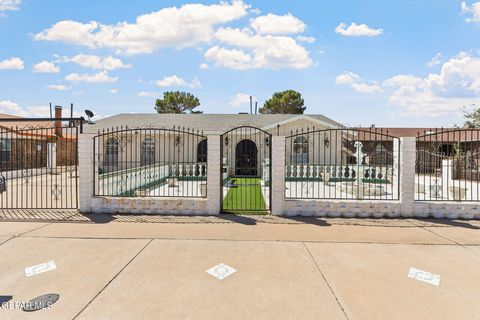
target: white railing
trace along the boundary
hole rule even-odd
[[[385,180],[392,182],[395,171],[393,165],[384,166],[366,165],[359,165],[355,164],[349,165],[327,165],[305,164],[286,164],[285,174],[286,178],[311,179],[325,180],[338,181],[351,179],[355,180],[364,179],[372,180],[376,179]]]

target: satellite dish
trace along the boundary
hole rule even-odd
[[[87,115],[89,125],[90,124],[94,124],[92,120],[90,119],[92,118],[96,115],[91,111],[89,110],[85,110],[85,114]]]

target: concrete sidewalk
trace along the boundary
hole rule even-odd
[[[0,319],[270,319],[480,319],[480,221],[334,219],[220,216],[216,217],[98,216],[87,216],[80,222],[0,222],[0,254],[4,257],[0,266],[0,296],[14,296],[10,302],[25,301],[44,293],[59,293],[61,299],[50,309],[27,313],[15,308],[0,309]],[[406,277],[410,266],[441,275],[439,287]],[[221,262],[239,270],[225,280],[216,280],[205,271]],[[55,261],[57,269],[27,278],[23,268],[51,260]]]

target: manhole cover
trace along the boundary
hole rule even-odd
[[[22,310],[28,312],[40,310],[51,306],[52,305],[59,299],[59,295],[58,294],[50,293],[51,294],[46,294],[35,298],[25,303],[25,305]]]

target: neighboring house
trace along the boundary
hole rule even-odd
[[[55,161],[58,166],[72,165],[76,163],[75,157],[72,157],[72,153],[76,154],[76,146],[77,142],[76,137],[71,130],[67,130],[60,122],[50,121],[37,121],[16,116],[0,113],[0,171],[47,167],[49,148],[63,150],[64,152],[55,152],[56,157]],[[15,121],[1,121],[4,119],[12,119]]]

